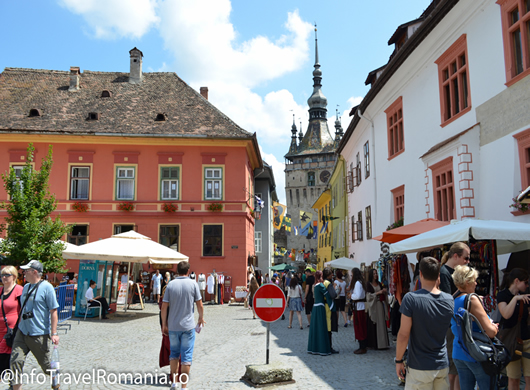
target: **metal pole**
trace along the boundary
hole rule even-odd
[[[266,345],[266,363],[268,366],[269,362],[269,353],[270,335],[270,323],[267,323],[267,328]]]
[[[126,297],[124,309],[125,314],[127,312],[128,304],[128,300],[129,296],[128,291],[129,293],[129,285],[131,266],[131,262],[128,262],[128,263],[127,282]]]

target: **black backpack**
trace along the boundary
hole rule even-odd
[[[501,341],[495,337],[491,339],[488,337],[480,323],[474,315],[470,313],[469,309],[471,301],[471,296],[475,295],[480,299],[476,293],[466,295],[464,302],[464,306],[458,309],[453,317],[457,325],[458,337],[459,342],[463,350],[472,358],[481,364],[485,372],[491,376],[497,376],[507,366],[511,359],[509,352]],[[480,332],[473,331],[473,322],[478,326]]]

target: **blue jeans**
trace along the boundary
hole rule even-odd
[[[458,377],[460,384],[461,390],[471,390],[475,389],[475,381],[481,390],[490,390],[490,380],[494,379],[487,374],[486,374],[483,368],[480,363],[476,362],[471,362],[455,359],[454,358],[454,362],[458,372]]]
[[[170,360],[179,359],[177,358],[181,357],[181,364],[186,365],[191,365],[193,353],[195,336],[195,330],[193,327],[191,330],[185,331],[169,331],[170,347]]]

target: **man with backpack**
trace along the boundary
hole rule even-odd
[[[401,326],[397,337],[396,356],[395,360],[397,376],[401,379],[405,379],[405,373],[403,358],[408,344],[408,366],[406,376],[405,390],[420,389],[434,389],[438,390],[449,389],[448,373],[449,369],[445,336],[450,324],[453,313],[454,303],[452,296],[438,289],[437,284],[440,273],[440,266],[439,261],[431,257],[424,257],[419,265],[422,290],[408,293],[403,298],[401,308]]]

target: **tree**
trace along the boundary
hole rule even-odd
[[[27,158],[24,166],[18,177],[14,169],[10,168],[2,177],[9,200],[0,204],[0,209],[5,209],[8,215],[5,219],[5,223],[0,224],[0,234],[6,231],[7,235],[6,239],[0,242],[0,253],[7,254],[7,263],[16,266],[24,264],[33,259],[41,261],[44,267],[44,272],[67,272],[64,268],[65,262],[62,257],[64,245],[59,241],[72,227],[64,225],[59,216],[53,220],[50,215],[57,207],[55,196],[48,190],[48,181],[53,162],[52,157],[52,145],[50,145],[47,157],[43,159],[40,170],[33,169],[34,155],[35,148],[31,142],[27,149]]]

